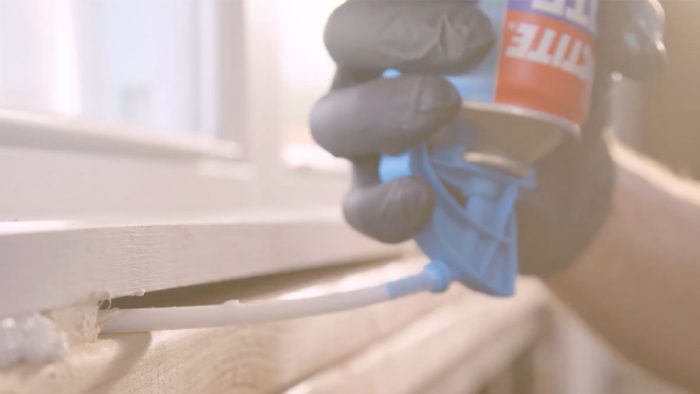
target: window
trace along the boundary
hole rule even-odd
[[[211,65],[212,48],[207,41],[212,39],[203,20],[213,2],[112,0],[97,1],[67,0],[50,2],[32,0],[24,2],[4,2],[2,33],[3,68],[0,102],[3,107],[29,111],[54,113],[147,128],[168,133],[184,133],[212,135],[215,131],[206,121],[207,104],[204,91]]]
[[[348,180],[336,170],[345,166],[311,143],[304,121],[313,102],[328,86],[334,69],[323,48],[321,32],[327,15],[339,1],[309,0],[302,6],[290,1],[164,0],[73,0],[16,2],[1,0],[0,9],[0,130],[0,248],[4,252],[0,267],[0,298],[20,300],[0,310],[0,316],[68,305],[105,292],[113,296],[321,265],[393,255],[398,251],[363,238],[344,224],[337,206]],[[300,70],[316,68],[315,78]]]

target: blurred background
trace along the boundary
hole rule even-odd
[[[269,101],[270,116],[280,116],[282,155],[290,160],[303,160],[299,155],[309,154],[324,155],[311,146],[306,121],[311,104],[328,88],[334,68],[323,47],[322,30],[326,18],[340,0],[311,0],[295,1],[271,0],[202,1],[136,0],[23,0],[0,0],[0,107],[40,113],[50,113],[139,127],[164,135],[189,135],[207,139],[238,140],[243,138],[231,117],[241,116],[234,96],[245,89],[243,76],[248,68],[265,70],[275,82],[276,95]],[[618,86],[614,129],[627,143],[659,159],[680,173],[695,177],[700,176],[700,159],[695,153],[699,124],[694,105],[700,95],[700,84],[688,83],[700,64],[700,49],[685,38],[696,36],[700,29],[693,20],[700,10],[700,3],[693,1],[668,1],[663,3],[668,17],[667,45],[672,57],[668,71],[646,86],[623,80]],[[244,58],[244,40],[252,47],[268,48],[267,56]],[[274,46],[275,53],[269,53],[270,45]]]
[[[245,130],[265,130],[271,133],[262,137],[264,154],[289,166],[344,173],[346,164],[331,157],[311,142],[306,119],[313,102],[329,87],[334,67],[323,46],[322,31],[327,17],[340,0],[252,0],[228,1],[206,0],[0,0],[0,109],[80,119],[149,134],[166,141],[171,138],[234,143],[246,154],[255,143]],[[700,47],[690,37],[700,37],[700,1],[669,1],[664,2],[668,19],[667,44],[671,60],[666,73],[645,86],[621,79],[615,89],[613,132],[630,145],[649,154],[685,176],[700,177],[700,156],[696,155],[700,140],[699,83],[694,83],[700,64]],[[566,364],[591,372],[569,377],[569,393],[669,393],[678,392],[618,358],[571,317],[562,312],[558,335]],[[251,72],[259,76],[252,85],[248,78]],[[259,129],[250,124],[268,125]]]
[[[670,59],[667,69],[664,73],[643,86],[628,82],[621,84],[620,95],[616,104],[620,110],[616,119],[615,130],[627,143],[657,159],[680,174],[697,179],[700,175],[700,156],[697,149],[700,144],[700,116],[696,105],[700,97],[700,85],[697,81],[697,73],[700,68],[700,47],[694,43],[694,38],[700,34],[700,26],[697,22],[697,17],[700,13],[700,1],[662,1],[667,18],[666,31],[666,44]]]
[[[246,74],[252,69],[265,74],[274,87],[274,93],[267,97],[267,116],[276,118],[280,127],[280,155],[290,161],[301,160],[300,155],[326,155],[308,144],[310,139],[306,124],[311,104],[328,88],[333,72],[333,65],[323,46],[322,32],[326,17],[341,2],[337,0],[304,0],[302,7],[297,1],[265,0],[218,1],[122,0],[82,0],[28,1],[1,0],[0,9],[0,108],[53,114],[137,128],[164,136],[183,135],[204,139],[242,142],[243,97],[246,89]]]

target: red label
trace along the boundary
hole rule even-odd
[[[558,116],[580,124],[584,122],[588,109],[588,103],[594,68],[594,51],[592,37],[587,31],[566,22],[538,14],[510,10],[506,15],[495,96],[495,102],[517,105]]]

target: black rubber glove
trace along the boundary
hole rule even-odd
[[[311,130],[317,142],[336,156],[348,158],[353,162],[353,186],[344,199],[344,213],[348,222],[360,232],[384,242],[399,242],[411,238],[426,224],[432,212],[434,198],[431,187],[419,178],[406,178],[383,184],[378,181],[377,167],[379,155],[400,153],[416,145],[450,124],[460,107],[460,98],[452,85],[439,75],[447,73],[464,72],[486,55],[494,43],[494,33],[487,17],[466,1],[358,0],[347,2],[338,8],[329,19],[325,36],[326,45],[338,68],[332,91],[317,103],[311,114]],[[657,3],[645,0],[610,0],[602,3],[600,9],[596,72],[591,109],[581,140],[568,139],[553,152],[536,164],[538,182],[535,190],[525,194],[518,205],[520,269],[522,273],[545,275],[562,269],[586,246],[601,224],[607,213],[614,176],[611,161],[601,134],[607,124],[609,103],[608,94],[612,71],[637,79],[645,78],[663,67],[666,58],[662,40],[663,14]],[[390,79],[380,79],[381,72],[389,68],[399,69],[403,75]]]

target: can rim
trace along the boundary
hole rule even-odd
[[[495,112],[525,117],[552,124],[561,128],[577,139],[581,137],[581,126],[570,120],[560,116],[551,114],[545,112],[516,105],[494,102],[462,101],[462,107],[471,110]]]

